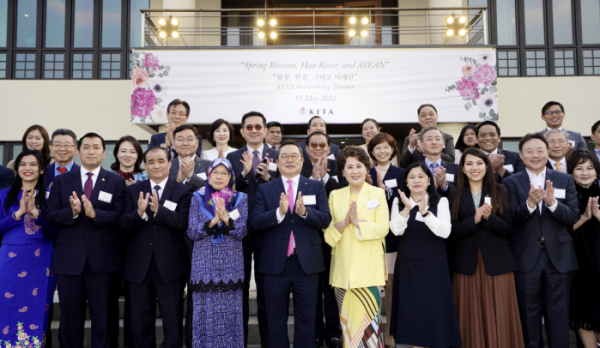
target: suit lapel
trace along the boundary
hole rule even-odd
[[[168,178],[164,188],[159,200],[160,205],[164,205],[165,200],[166,200],[171,197],[175,187],[175,181]]]
[[[477,207],[474,206],[474,202],[472,197],[472,193],[469,186],[467,185],[466,184],[464,191],[462,192],[461,203],[462,204],[466,207],[470,214],[475,215]]]
[[[77,169],[72,169],[69,173],[70,176],[71,174],[71,184],[74,192],[75,191],[78,195],[80,199],[82,194],[83,195],[82,181],[81,176],[81,169],[79,168],[75,168]],[[69,197],[72,193],[73,192],[69,192]]]
[[[142,182],[141,191],[142,194],[145,199],[147,193],[151,196],[150,197],[152,196],[152,191],[151,184],[150,180],[146,180]],[[149,218],[153,218],[153,213],[151,210],[150,204],[148,204],[145,211],[147,215]]]
[[[368,197],[370,197],[371,185],[364,183],[360,191],[356,201],[358,210],[359,213],[362,209],[366,208],[366,202]]]
[[[106,182],[106,177],[108,176],[109,172],[101,168],[97,179],[92,192],[92,196],[90,200],[90,201],[94,207],[95,206],[97,202],[99,196],[99,192],[105,190]]]

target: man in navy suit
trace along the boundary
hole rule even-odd
[[[170,151],[171,157],[173,159],[178,156],[174,148],[174,140],[173,133],[176,128],[187,123],[190,115],[190,107],[187,102],[176,99],[169,103],[167,110],[167,128],[166,132],[152,135],[148,147],[149,148],[157,146],[164,148]],[[202,137],[198,134],[198,142],[197,155],[201,157],[202,151]]]
[[[87,133],[78,142],[79,156],[82,164],[81,168],[73,169],[69,173],[55,177],[47,204],[45,219],[49,225],[57,229],[54,258],[50,272],[56,275],[60,302],[61,316],[59,341],[62,348],[82,347],[87,299],[92,322],[91,333],[92,347],[110,347],[109,320],[110,292],[113,273],[122,267],[119,249],[119,234],[117,230],[117,223],[121,215],[125,191],[125,182],[121,177],[102,168],[101,164],[106,155],[104,139],[95,133]]]
[[[500,128],[494,121],[484,121],[477,126],[476,133],[479,147],[487,154],[495,170],[496,177],[495,175],[496,182],[501,183],[503,179],[517,172],[525,171],[525,166],[518,153],[506,150],[498,149],[501,133]]]
[[[242,119],[240,132],[248,145],[229,154],[227,158],[232,165],[236,178],[236,190],[246,193],[248,197],[248,217],[252,214],[255,193],[260,185],[270,181],[278,176],[276,161],[277,157],[277,150],[268,148],[264,143],[266,132],[266,118],[261,112],[252,111],[245,114]],[[249,312],[249,291],[251,275],[252,255],[254,254],[254,272],[257,290],[258,317],[259,331],[261,338],[261,346],[268,347],[268,333],[263,284],[263,274],[259,272],[258,265],[261,259],[261,248],[263,235],[254,231],[251,225],[247,224],[248,233],[243,240],[243,248],[245,272],[243,302],[244,328],[245,339],[247,343]]]
[[[581,133],[563,129],[562,124],[566,115],[563,105],[556,101],[548,101],[542,108],[541,118],[546,124],[546,129],[545,129],[539,133],[544,133],[552,129],[557,129],[565,131],[568,135],[569,145],[569,151],[567,154],[568,158],[573,151],[578,150],[588,150],[587,144]]]
[[[542,134],[536,133],[524,136],[519,143],[520,155],[526,167],[525,171],[519,172],[505,179],[503,183],[506,187],[511,199],[514,231],[511,240],[511,246],[518,268],[515,274],[515,280],[520,314],[526,347],[539,348],[544,347],[542,331],[542,316],[545,323],[550,347],[569,347],[569,311],[570,289],[573,272],[579,267],[570,232],[580,216],[574,180],[571,175],[546,168],[548,153],[548,144]]]
[[[451,189],[454,188],[458,172],[458,165],[452,162],[443,161],[442,156],[445,144],[444,135],[436,126],[428,126],[421,131],[419,135],[419,142],[425,156],[424,161],[434,177],[435,184],[439,192],[442,196],[446,197]]]
[[[329,209],[327,198],[322,183],[300,176],[303,160],[301,149],[295,142],[284,142],[278,151],[277,163],[281,178],[260,186],[256,194],[251,222],[254,229],[265,234],[259,272],[264,273],[264,283],[269,334],[269,347],[274,348],[290,347],[287,332],[287,323],[290,289],[293,295],[294,305],[294,345],[300,347],[311,347],[315,341],[315,324],[319,273],[325,271],[321,246],[323,242],[319,231],[328,227],[332,219]]]
[[[55,162],[49,165],[48,165],[46,173],[46,187],[50,187],[54,177],[63,174],[79,167],[73,160],[77,152],[77,139],[76,135],[72,130],[63,128],[53,131],[50,141],[51,145],[50,146],[51,152]]]
[[[562,130],[557,129],[553,129],[543,134],[549,146],[547,168],[566,173],[567,171],[567,153],[569,153],[568,133]]]
[[[267,135],[265,141],[266,145],[270,148],[277,150],[281,143],[282,138],[284,130],[283,126],[277,121],[274,121],[267,123]]]
[[[308,125],[307,134],[311,135],[310,134],[314,132],[319,131],[325,133],[327,133],[325,121],[319,116],[314,116],[309,120]],[[331,144],[329,153],[327,158],[334,160],[338,160],[340,150],[337,144]],[[307,144],[305,140],[298,145],[302,148],[304,158],[308,158],[308,154],[306,148]]]
[[[155,331],[156,303],[157,297],[163,322],[164,334],[164,347],[182,347],[184,338],[183,325],[183,292],[190,270],[190,260],[187,252],[186,235],[190,202],[193,191],[191,187],[169,179],[170,155],[168,151],[158,146],[145,151],[144,160],[149,179],[127,187],[123,211],[119,224],[119,228],[131,236],[127,251],[127,256],[124,268],[124,278],[129,281],[132,315],[132,338],[136,347],[156,347]]]
[[[0,165],[0,189],[3,189],[11,187],[13,183],[14,177],[14,172],[10,169]]]

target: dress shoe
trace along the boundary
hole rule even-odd
[[[268,348],[269,344],[268,346],[268,336],[266,336],[261,338],[261,348]]]
[[[323,340],[321,339],[315,339],[315,348],[321,348],[323,344]]]
[[[342,348],[343,346],[342,342],[340,339],[336,338],[328,338],[326,343],[328,348]]]

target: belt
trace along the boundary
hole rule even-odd
[[[543,248],[547,247],[546,246],[544,239],[543,241],[542,239],[540,247]]]

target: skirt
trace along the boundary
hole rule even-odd
[[[366,288],[361,288],[347,289],[335,288],[335,292],[339,310],[344,344],[345,348],[384,348],[384,339],[380,309],[380,294],[378,286],[373,286]]]
[[[480,249],[478,255],[477,268],[474,275],[467,275],[454,273],[453,287],[460,330],[464,348],[524,348],[524,343],[515,287],[514,273],[491,276],[486,273]]]

